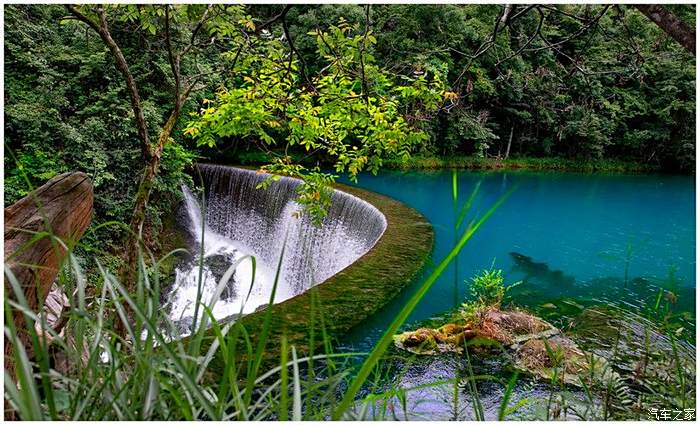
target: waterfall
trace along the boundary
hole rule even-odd
[[[367,252],[382,235],[386,227],[386,219],[374,206],[352,195],[336,190],[331,195],[332,202],[327,215],[320,226],[314,226],[308,216],[296,214],[302,209],[295,201],[300,180],[284,177],[264,189],[256,188],[268,175],[249,170],[216,165],[198,164],[197,169],[202,177],[205,196],[204,212],[189,187],[183,185],[184,203],[184,225],[192,238],[191,251],[196,255],[176,267],[174,283],[166,295],[167,306],[170,317],[184,332],[193,319],[197,290],[201,290],[203,303],[210,304],[215,301],[214,316],[219,319],[252,312],[269,301],[278,265],[280,272],[275,299],[276,304],[297,295],[322,282],[348,266]],[[227,269],[240,259],[232,278],[220,294],[216,294],[216,289]],[[255,276],[252,290],[253,271],[252,262],[244,256],[254,256],[256,261]],[[281,266],[279,262],[286,237],[286,246]],[[199,266],[199,252],[203,252],[201,272]],[[201,273],[201,288],[197,287]]]

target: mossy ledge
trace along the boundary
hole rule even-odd
[[[379,210],[386,218],[387,226],[382,236],[368,252],[353,263],[328,279],[305,292],[273,306],[265,357],[269,359],[279,358],[282,334],[286,336],[289,345],[295,347],[298,353],[316,352],[323,343],[323,334],[332,339],[338,337],[376,312],[393,298],[417,276],[432,251],[434,234],[432,227],[425,217],[415,210],[396,200],[373,192],[341,184],[334,184],[335,188],[367,201]],[[240,319],[255,346],[264,324],[267,309],[263,309]],[[209,332],[202,347],[206,350],[215,337]],[[214,371],[222,366],[221,359],[213,359],[210,369]]]

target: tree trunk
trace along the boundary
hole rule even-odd
[[[661,5],[647,4],[632,5],[637,9],[692,54],[696,56],[696,38],[695,29],[691,26],[680,20],[677,16]]]
[[[174,107],[168,119],[161,129],[157,143],[152,147],[147,128],[138,88],[121,49],[111,36],[104,7],[98,6],[95,11],[99,19],[95,21],[84,14],[75,6],[65,5],[72,15],[86,24],[99,34],[105,45],[109,48],[118,69],[124,78],[130,97],[145,163],[139,183],[129,228],[130,230],[125,243],[124,264],[119,273],[122,283],[131,294],[137,288],[140,264],[139,255],[148,203],[159,169],[162,151],[168,142],[179,117],[182,106],[188,97],[199,77],[192,78],[190,83],[183,91],[180,67],[181,55],[187,52],[194,44],[195,34],[200,30],[212,7],[211,5],[206,9],[192,35],[190,44],[182,50],[180,54],[174,54],[170,38],[170,25],[169,6],[165,7],[165,39],[169,61],[175,82]],[[117,319],[115,327],[122,337],[126,336],[126,324]]]
[[[512,124],[511,128],[508,142],[504,158],[506,160],[508,159],[513,137],[514,126]]]
[[[70,172],[56,176],[28,195],[5,209],[4,255],[6,267],[15,277],[27,302],[28,308],[37,313],[44,302],[66,256],[83,234],[91,219],[93,203],[93,187],[87,175],[81,172]],[[33,349],[23,313],[13,311],[13,322],[19,339],[31,357]],[[14,367],[11,344],[6,336],[5,341],[5,368],[14,379]],[[5,292],[10,300],[18,303],[18,297],[5,273]],[[48,232],[51,236],[36,238],[36,232]]]
[[[126,261],[123,269],[120,275],[123,283],[127,288],[129,293],[133,293],[137,285],[139,261],[138,260],[139,246],[146,217],[146,211],[151,192],[156,178],[160,163],[162,152],[169,140],[173,130],[177,122],[181,108],[181,104],[177,104],[165,124],[162,128],[159,137],[158,143],[155,147],[152,155],[143,170],[141,179],[140,180],[130,224],[130,235],[127,242]]]

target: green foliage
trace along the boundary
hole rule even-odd
[[[502,5],[375,6],[372,11],[380,28],[377,60],[401,72],[409,72],[429,61],[447,64],[447,80],[453,83],[462,72],[462,79],[451,88],[458,96],[458,103],[431,123],[429,142],[421,146],[421,153],[473,155],[485,157],[504,157],[513,129],[511,155],[599,160],[615,158],[633,159],[640,163],[668,169],[691,171],[694,167],[695,59],[661,32],[657,26],[630,6],[614,6],[606,11],[595,30],[584,31],[580,37],[569,37],[583,29],[584,24],[573,16],[596,16],[604,6],[559,5],[544,12],[545,18],[541,33],[551,43],[562,43],[555,49],[548,48],[541,36],[526,44],[539,25],[539,14],[532,11],[515,20],[497,36],[493,48],[474,60],[469,57],[493,34],[493,25],[503,11]],[[675,12],[682,16],[694,16],[694,6],[682,6]]]
[[[468,321],[475,317],[481,311],[488,308],[500,308],[508,293],[511,289],[520,284],[520,281],[507,286],[504,284],[503,271],[500,269],[494,269],[493,266],[483,272],[472,277],[469,288],[470,299],[461,305],[460,312],[463,318]]]
[[[190,175],[183,172],[186,168],[193,164],[197,157],[197,155],[176,142],[171,142],[164,146],[159,172],[156,178],[155,186],[157,190],[152,196],[152,202],[148,206],[150,222],[157,229],[162,228],[162,224],[164,212],[164,208],[174,204],[182,199],[182,184],[189,184],[191,188],[193,183]]]
[[[286,148],[297,148],[326,158],[338,173],[348,173],[352,180],[363,170],[378,171],[385,156],[407,157],[416,146],[428,138],[419,125],[442,99],[443,77],[438,71],[417,77],[395,76],[377,66],[372,51],[376,39],[371,30],[364,31],[358,23],[353,25],[341,19],[339,26],[332,26],[326,31],[317,30],[309,33],[317,40],[317,53],[326,65],[316,75],[299,74],[303,64],[284,49],[279,40],[262,38],[247,40],[227,56],[236,59],[233,69],[234,80],[218,91],[216,101],[205,100],[205,106],[184,131],[196,138],[199,144],[213,147],[228,138],[247,138],[266,147],[272,147],[284,141]],[[271,164],[264,170],[302,178],[304,183],[299,189],[299,201],[317,222],[325,214],[316,201],[321,200],[321,207],[329,202],[327,185],[335,179],[334,175],[293,163],[288,156],[271,158]]]
[[[506,288],[504,284],[504,280],[501,269],[496,270],[492,268],[488,270],[484,270],[481,275],[477,275],[472,278],[470,288],[469,288],[472,301],[479,303],[486,306],[500,306],[506,293]]]
[[[504,10],[498,5],[372,5],[369,9],[355,5],[293,5],[286,14],[287,35],[278,20],[261,31],[256,26],[279,14],[280,5],[216,6],[201,32],[208,42],[196,46],[196,60],[182,60],[183,75],[203,74],[192,102],[185,104],[183,115],[197,115],[178,124],[172,138],[179,150],[164,153],[164,162],[148,211],[148,220],[157,234],[160,216],[178,202],[184,165],[196,156],[220,162],[249,162],[252,149],[262,151],[267,170],[303,178],[299,200],[317,221],[322,218],[327,191],[322,188],[342,173],[354,178],[364,170],[375,172],[387,164],[407,163],[410,154],[474,157],[468,161],[480,164],[506,156],[543,158],[541,163],[517,161],[512,165],[559,169],[561,164],[593,170],[619,168],[615,160],[635,161],[640,169],[693,170],[695,162],[695,59],[631,6],[613,6],[606,10],[595,29],[587,30],[575,16],[592,17],[603,11],[603,5],[558,5],[547,8],[540,36],[527,43],[539,24],[538,12],[528,11],[497,34],[492,48],[472,60],[471,55],[492,35],[494,22]],[[55,174],[79,169],[91,176],[95,189],[95,223],[129,220],[143,163],[127,90],[109,52],[98,36],[67,15],[60,5],[12,5],[5,9],[5,205],[12,203]],[[172,106],[173,81],[163,40],[164,6],[110,5],[106,7],[111,33],[122,49],[140,89],[149,132],[155,136]],[[177,47],[187,43],[206,4],[170,6],[171,35]],[[671,9],[687,22],[694,23],[694,5],[677,5]],[[103,235],[95,243],[114,244],[121,235]],[[89,17],[96,17],[91,6],[80,7]],[[548,48],[543,38],[557,43],[557,50]]]
[[[74,20],[63,19],[68,13],[61,5],[16,5],[5,8],[5,205],[9,205],[56,174],[71,170],[80,170],[89,175],[93,183],[95,196],[93,226],[110,221],[129,222],[135,193],[144,163],[129,98],[123,78],[114,65],[111,55],[98,36]],[[136,34],[151,37],[151,25],[162,26],[163,7],[147,6],[136,10],[136,5],[107,7],[112,35],[121,47],[140,88],[145,116],[150,134],[155,135],[171,107],[172,83],[167,58],[156,44],[146,46]],[[172,211],[172,207],[180,198],[180,181],[188,178],[183,172],[196,153],[182,143],[187,140],[178,132],[162,154],[162,162],[147,213],[149,229],[158,233],[163,214]],[[111,231],[88,236],[87,242],[107,251],[111,245],[118,253],[124,229],[113,226]],[[204,4],[173,9],[173,20],[182,24]],[[184,39],[190,34],[180,25],[176,30]],[[138,22],[145,33],[133,32],[132,24]],[[199,63],[205,70],[212,61],[206,58]]]
[[[472,111],[461,109],[454,113],[454,118],[447,122],[447,132],[443,150],[447,152],[454,152],[466,139],[474,144],[475,156],[478,158],[485,158],[492,143],[499,138],[486,123],[488,119],[488,111],[483,111],[476,116]]]
[[[12,6],[6,8],[5,21],[6,34],[5,41],[5,145],[10,154],[5,157],[6,184],[5,205],[10,204],[54,175],[69,170],[81,170],[91,176],[95,189],[97,218],[106,219],[126,219],[132,175],[129,171],[137,168],[138,150],[131,147],[136,135],[129,118],[130,108],[122,99],[125,94],[114,71],[104,65],[107,55],[98,40],[93,39],[86,42],[85,34],[73,26],[60,26],[48,27],[44,24],[65,15],[63,8],[50,6]]]

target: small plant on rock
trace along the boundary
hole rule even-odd
[[[473,300],[483,306],[489,306],[500,307],[506,292],[502,270],[493,268],[488,270],[484,270],[482,274],[472,277],[472,284],[470,290],[470,294]]]
[[[493,266],[489,269],[485,270],[471,278],[470,293],[470,300],[462,304],[461,310],[463,317],[468,321],[479,313],[477,312],[490,308],[500,309],[501,305],[507,294],[512,288],[520,284],[520,282],[507,286],[504,283],[503,271],[500,269],[494,269]]]

